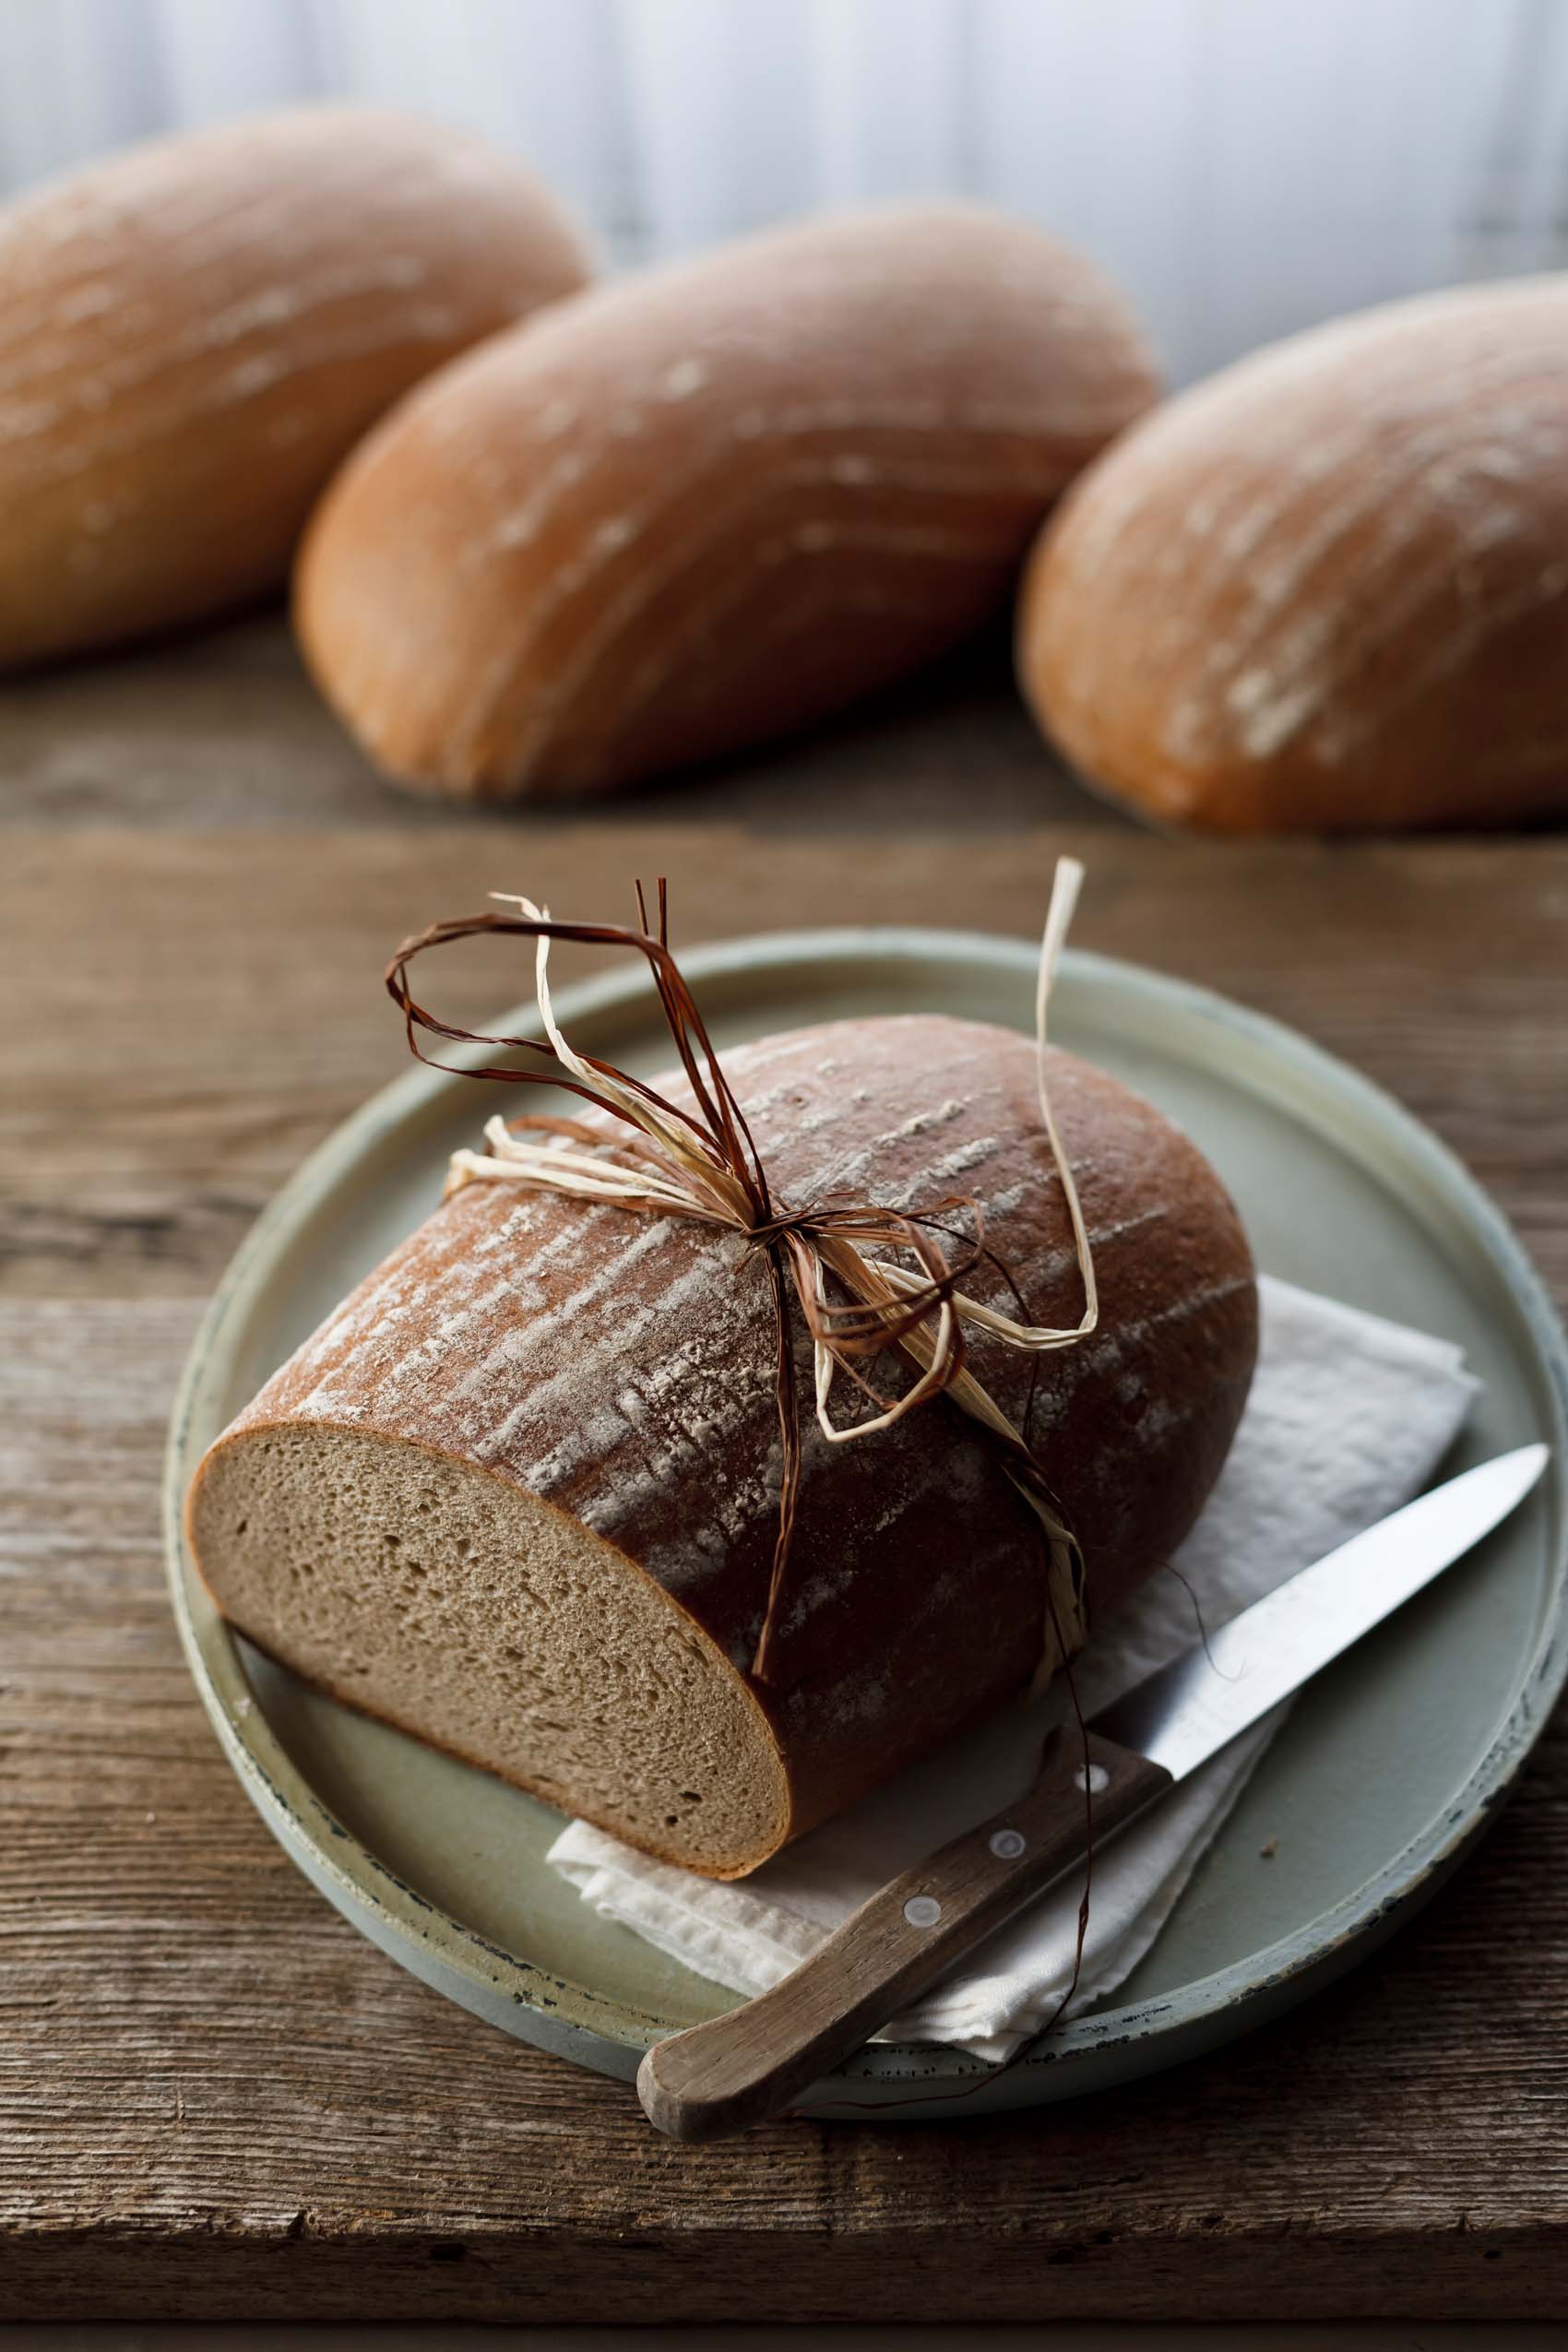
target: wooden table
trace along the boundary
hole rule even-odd
[[[1071,844],[1092,861],[1081,943],[1205,980],[1297,1025],[1387,1085],[1460,1151],[1515,1219],[1561,1299],[1568,1298],[1568,839],[1327,847],[1173,844],[1138,834],[1056,777],[1009,694],[994,647],[833,736],[600,811],[475,819],[386,793],[313,701],[277,624],[264,620],[154,655],[35,682],[0,695],[0,926],[7,987],[0,1092],[0,2316],[604,2320],[1562,2316],[1568,2296],[1568,1724],[1556,1723],[1484,1848],[1420,1918],[1343,1985],[1223,2055],[1131,2090],[1020,2118],[892,2129],[791,2122],[713,2150],[682,2150],[647,2130],[630,2090],[514,2044],[422,1989],[339,1920],[295,1872],[245,1803],[189,1687],[164,1599],[156,1497],[165,1408],[204,1300],[250,1219],[304,1152],[403,1060],[378,969],[403,931],[511,885],[579,911],[621,906],[634,873],[671,875],[678,940],[797,923],[897,919],[1032,932],[1053,851]],[[475,1017],[517,989],[517,973],[479,960],[443,976]]]

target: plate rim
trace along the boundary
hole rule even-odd
[[[1003,2073],[947,2045],[870,2044],[837,2071],[843,2100],[824,2082],[803,2108],[829,2115],[852,2094],[917,2116],[922,2104],[906,2096],[911,2084],[931,2085],[932,2102],[1004,2080],[1009,2106],[1065,2096],[1096,2056],[1130,2040],[1158,2042],[1148,2071],[1212,2046],[1287,2006],[1394,1930],[1457,1863],[1510,1787],[1568,1677],[1568,1514],[1561,1507],[1568,1410],[1568,1342],[1544,1283],[1503,1211],[1448,1146],[1383,1087],[1285,1023],[1201,985],[1125,959],[1069,948],[1061,979],[1128,998],[1156,996],[1176,1012],[1249,1041],[1262,1062],[1351,1104],[1426,1170],[1471,1230],[1519,1313],[1545,1382],[1558,1508],[1546,1608],[1512,1705],[1444,1811],[1339,1902],[1263,1949],[1154,1999],[1097,2010],[1031,2041]],[[496,1944],[423,1898],[339,1822],[288,1756],[250,1690],[232,1633],[214,1614],[204,1631],[190,1606],[200,1581],[184,1538],[184,1494],[191,1469],[192,1426],[225,1335],[265,1284],[281,1242],[306,1226],[327,1191],[361,1165],[378,1142],[454,1089],[484,1048],[456,1048],[449,1068],[405,1070],[338,1123],[288,1177],[241,1241],[205,1311],[184,1365],[169,1424],[163,1482],[165,1564],[173,1613],[196,1692],[242,1786],[303,1871],[358,1928],[405,1966],[505,2029],[600,2071],[630,2077],[644,2049],[675,2026]],[[989,932],[909,926],[846,926],[763,932],[696,945],[682,956],[694,984],[830,962],[965,962],[1032,979],[1037,953],[1031,942]],[[642,968],[616,966],[560,991],[556,1011],[566,1027],[638,1002],[648,985]],[[540,1033],[536,1008],[520,1005],[494,1025],[518,1036]],[[1291,1092],[1292,1112],[1312,1121],[1312,1106]],[[1355,1159],[1354,1138],[1338,1136],[1339,1147]]]

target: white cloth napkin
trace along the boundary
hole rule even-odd
[[[1195,1600],[1211,1633],[1280,1582],[1408,1499],[1425,1483],[1456,1433],[1477,1388],[1456,1346],[1265,1278],[1259,1360],[1247,1407],[1226,1466],[1197,1526],[1175,1557],[1183,1579],[1159,1574],[1087,1646],[1075,1668],[1080,1705],[1090,1715],[1198,1638]],[[880,1885],[1023,1792],[1033,1780],[1044,1731],[1066,1705],[1059,1686],[1033,1707],[1009,1707],[785,1850],[742,1882],[719,1884],[648,1859],[585,1823],[571,1823],[547,1858],[600,1911],[709,1978],[752,1995],[785,1976]],[[1089,1923],[1075,2010],[1115,1990],[1152,1944],[1286,1712],[1279,1708],[1095,1856]],[[886,2028],[883,2038],[943,2042],[999,2062],[1054,2014],[1071,1978],[1082,1883],[1069,1880],[997,1933],[954,1975]]]

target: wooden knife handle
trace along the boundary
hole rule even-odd
[[[944,1973],[1011,1915],[1083,1859],[1086,1839],[1085,1737],[1075,1728],[1059,1729],[1047,1740],[1038,1781],[1023,1798],[878,1891],[815,1953],[772,1989],[724,2015],[655,2044],[642,2061],[636,2083],[643,2108],[656,2127],[679,2140],[700,2141],[739,2131],[782,2109]],[[1094,1835],[1098,1841],[1142,1811],[1172,1784],[1162,1767],[1091,1732],[1087,1741]]]

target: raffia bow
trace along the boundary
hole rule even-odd
[[[421,1048],[418,1032],[504,1048],[545,1063],[544,1068],[481,1064],[465,1073],[503,1083],[552,1085],[580,1096],[628,1131],[611,1137],[579,1121],[545,1116],[488,1121],[484,1151],[460,1149],[451,1158],[445,1194],[476,1181],[503,1182],[653,1215],[691,1218],[740,1235],[764,1261],[772,1289],[781,1457],[779,1515],[769,1587],[751,1673],[762,1683],[777,1681],[775,1650],[800,1484],[801,1434],[792,1352],[792,1297],[814,1346],[816,1420],[825,1439],[835,1445],[871,1438],[940,1393],[975,1420],[992,1440],[1009,1477],[1039,1520],[1047,1544],[1046,1645],[1035,1687],[1080,1646],[1087,1632],[1082,1562],[1075,1538],[1026,1437],[995,1401],[965,1365],[966,1326],[1034,1356],[1073,1346],[1097,1327],[1098,1300],[1092,1255],[1075,1185],[1057,1132],[1047,1083],[1047,1013],[1057,965],[1083,876],[1076,860],[1059,860],[1041,943],[1036,992],[1037,1091],[1044,1133],[1062,1184],[1083,1286],[1084,1311],[1075,1326],[1033,1325],[1004,1264],[985,1244],[983,1213],[973,1196],[954,1195],[911,1212],[828,1196],[802,1206],[776,1200],[749,1126],[668,944],[665,883],[659,882],[659,934],[650,934],[640,885],[637,929],[557,921],[527,898],[492,894],[517,915],[483,914],[431,926],[398,947],[385,976],[418,1060],[448,1068]],[[631,947],[646,958],[695,1107],[691,1112],[608,1063],[572,1049],[554,1016],[548,981],[549,947],[554,939]],[[535,939],[537,1001],[546,1040],[466,1031],[439,1020],[413,999],[407,968],[419,953],[459,938],[499,932]],[[1016,1317],[975,1300],[959,1287],[982,1262],[1003,1276],[1019,1311]],[[888,1349],[908,1360],[916,1378],[897,1396],[882,1394],[861,1367]],[[874,1411],[847,1423],[831,1412],[834,1382],[842,1373]],[[956,1234],[944,1218],[960,1210],[973,1217],[973,1234]],[[943,1240],[960,1243],[951,1260]],[[847,1296],[830,1296],[829,1277]]]

